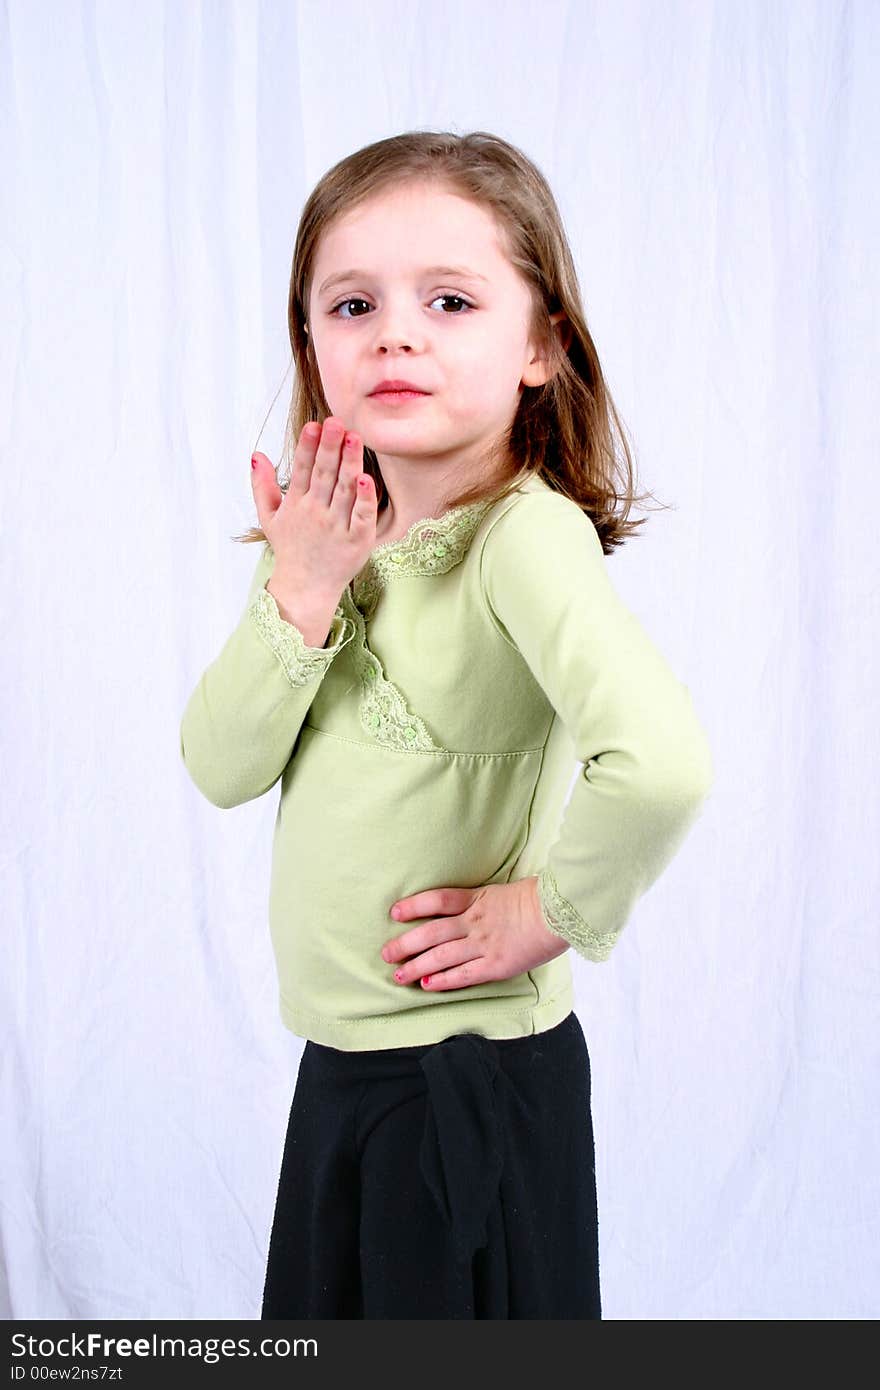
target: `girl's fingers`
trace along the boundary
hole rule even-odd
[[[377,503],[376,492],[372,477],[365,473],[360,473],[356,478],[354,502],[351,510],[350,529],[362,527],[366,529],[369,524],[375,526]]]
[[[331,509],[346,528],[351,526],[354,508],[364,490],[358,486],[358,480],[362,475],[363,451],[361,441],[357,435],[346,433],[342,447],[340,465],[331,503]]]
[[[301,496],[309,489],[318,443],[321,436],[321,424],[313,421],[307,423],[300,435],[294,454],[288,491]]]
[[[336,417],[330,416],[324,422],[311,473],[311,480],[309,484],[309,493],[318,500],[330,505],[340,466],[342,445],[345,433],[344,423]]]
[[[359,436],[347,432],[339,417],[328,416],[323,423],[309,421],[301,432],[294,454],[288,491],[302,497],[307,491],[312,497],[325,502],[347,528],[363,527],[375,520],[377,500],[375,487],[370,476],[363,472],[363,445]]]

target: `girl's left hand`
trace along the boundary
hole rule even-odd
[[[386,942],[381,951],[382,958],[389,963],[402,962],[393,973],[396,982],[404,985],[420,981],[423,989],[455,989],[513,977],[565,953],[569,943],[546,927],[537,892],[537,875],[508,883],[469,888],[444,887],[426,890],[394,903],[391,910],[402,922],[412,917],[433,918]]]

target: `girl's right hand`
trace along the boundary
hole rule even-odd
[[[264,454],[255,453],[251,479],[259,522],[275,554],[275,574],[299,594],[328,594],[335,602],[350,580],[362,569],[376,543],[377,497],[371,476],[363,471],[363,442],[355,435],[349,435],[354,444],[344,444],[346,429],[339,417],[328,416],[322,424],[308,421],[301,434],[295,451],[289,487],[284,494],[278,486],[270,460]]]

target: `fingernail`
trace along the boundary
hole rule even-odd
[[[257,464],[257,460],[255,454],[251,460],[252,471],[256,468]]]
[[[399,907],[396,906],[392,908],[390,915],[396,920],[400,918],[401,912]]]
[[[421,983],[424,985],[428,984],[430,980],[430,975],[425,975],[427,976],[422,977]]]

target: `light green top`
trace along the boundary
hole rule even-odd
[[[281,1020],[296,1035],[346,1051],[432,1043],[468,1030],[498,1039],[541,1032],[559,1023],[574,1006],[570,951],[513,978],[435,993],[395,982],[380,947],[419,922],[396,923],[388,914],[395,900],[434,887],[473,887],[535,876],[546,925],[588,961],[607,960],[634,907],[678,850],[713,782],[712,756],[688,692],[610,583],[597,529],[578,505],[533,476],[499,503],[469,503],[413,525],[402,539],[380,544],[342,594],[325,648],[308,647],[265,588],[275,556],[264,546],[241,619],[190,695],[181,723],[181,755],[195,786],[217,807],[230,808],[264,795],[281,780],[270,884],[270,931],[279,979]],[[578,763],[583,763],[566,807],[566,797]]]

